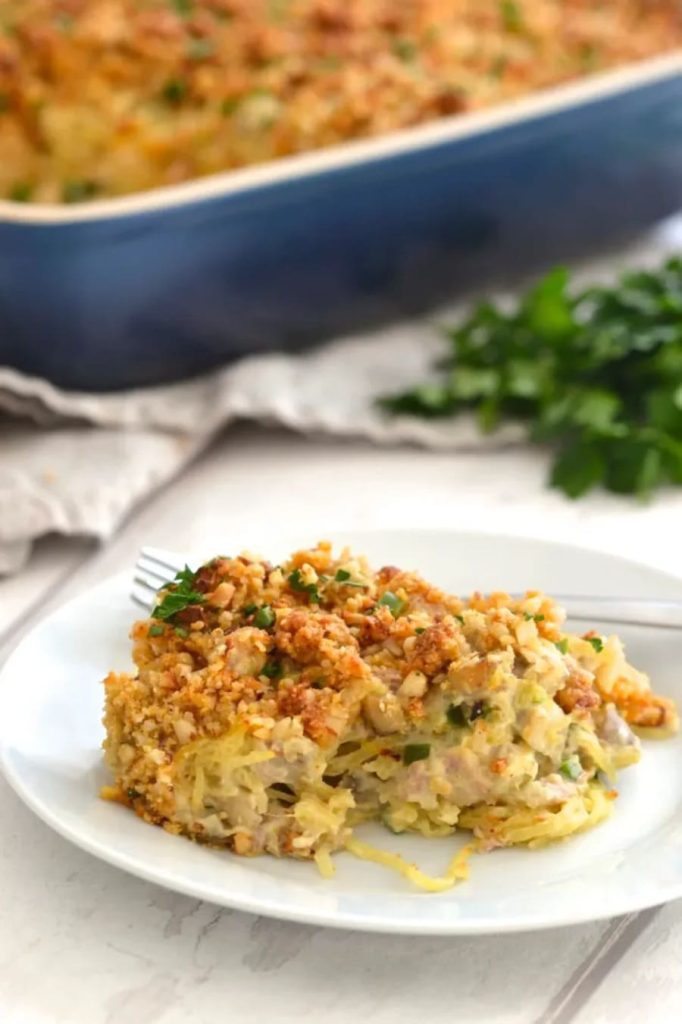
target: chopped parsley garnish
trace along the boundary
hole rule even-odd
[[[292,590],[296,592],[308,594],[311,603],[320,603],[320,598],[318,588],[316,583],[310,583],[306,584],[303,580],[300,570],[298,568],[288,575],[288,583]]]
[[[178,15],[185,18],[192,15],[194,8],[194,0],[169,0],[170,6],[175,10]]]
[[[21,181],[15,183],[10,190],[9,195],[9,199],[15,202],[25,203],[31,200],[33,192],[33,187],[30,183]]]
[[[424,633],[426,627],[416,627],[414,631],[416,635],[420,635]]]
[[[173,583],[164,595],[162,599],[152,612],[153,619],[170,620],[179,612],[185,610],[188,606],[204,603],[205,599],[203,594],[193,589],[196,575],[187,566],[178,572]]]
[[[64,183],[62,190],[62,198],[65,203],[77,203],[89,200],[95,197],[99,191],[99,186],[95,181],[89,180],[72,180]]]
[[[519,4],[513,0],[500,0],[500,11],[503,23],[506,30],[512,32],[517,32],[523,27],[523,19],[521,10]]]
[[[396,618],[403,612],[407,604],[407,602],[399,597],[391,591],[386,591],[382,596],[377,603],[378,606],[383,606],[388,607],[393,617]]]
[[[196,61],[200,61],[208,59],[215,53],[215,45],[212,40],[205,38],[191,40],[187,45],[186,56],[191,60]]]
[[[460,614],[455,614],[453,617],[463,625],[465,622],[464,617]]]
[[[629,271],[611,285],[571,289],[567,270],[559,268],[552,271],[508,309],[485,301],[449,332],[449,349],[439,363],[441,378],[380,401],[388,412],[425,418],[450,417],[468,409],[477,415],[481,431],[493,431],[501,421],[512,419],[525,425],[531,443],[555,446],[551,483],[573,499],[600,485],[616,493],[647,497],[660,486],[682,484],[682,257],[677,256],[651,270]]]
[[[183,583],[192,584],[195,582],[196,574],[186,563],[184,568],[178,571],[175,577],[175,580]]]
[[[334,581],[338,583],[342,583],[349,587],[362,588],[366,587],[367,584],[357,581],[352,580],[350,571],[343,569],[339,569],[335,574]]]
[[[561,763],[559,770],[562,775],[566,778],[574,781],[579,778],[583,771],[582,766],[577,756],[574,755]]]
[[[188,96],[188,83],[183,79],[177,78],[167,80],[162,89],[161,96],[166,102],[173,105],[179,105]]]
[[[555,643],[556,648],[564,655],[568,653],[569,643],[568,638],[563,638]]]
[[[417,761],[426,759],[430,756],[431,746],[429,743],[412,743],[405,746],[403,750],[403,764],[409,765]]]
[[[270,661],[265,664],[260,674],[269,679],[275,679],[280,677],[283,673],[283,667],[281,663],[276,661]]]
[[[254,614],[258,609],[258,605],[254,603],[246,604],[242,609],[242,613],[247,616]]]
[[[457,727],[464,727],[469,723],[463,705],[453,705],[449,706],[446,712],[446,718],[450,725]]]
[[[604,649],[604,645],[603,640],[599,637],[586,637],[587,640],[592,646],[597,653],[601,653]]]
[[[164,625],[160,624],[153,624],[148,631],[148,637],[156,637],[164,635],[165,629]]]
[[[544,621],[545,617],[543,614],[532,614],[528,612],[524,612],[524,619],[527,621],[534,621],[537,623]]]
[[[134,788],[130,788],[126,790],[126,795],[129,800],[133,800],[140,797],[141,794]]]
[[[579,53],[579,60],[583,70],[587,72],[594,69],[598,62],[599,52],[596,46],[590,43],[585,43],[580,46]]]
[[[152,613],[152,617],[164,620],[172,619],[178,612],[185,610],[190,605],[203,603],[204,599],[203,595],[183,587],[165,594],[160,604],[156,606]]]
[[[176,626],[174,629],[174,633],[179,637],[185,639],[189,637],[190,633],[188,629],[184,627],[180,626]]]
[[[412,62],[417,57],[417,47],[415,43],[408,39],[401,38],[394,40],[392,47],[394,54],[401,60],[406,63]]]
[[[229,97],[222,100],[220,109],[223,116],[231,116],[238,108],[242,100],[242,96],[232,96],[234,97]]]
[[[276,621],[276,615],[274,609],[269,605],[264,605],[257,610],[254,619],[254,624],[257,628],[268,629],[272,627]]]

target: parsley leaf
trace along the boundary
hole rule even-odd
[[[417,55],[417,45],[411,40],[403,38],[398,38],[393,41],[392,48],[395,55],[403,62],[408,63],[414,61]]]
[[[566,447],[556,460],[551,475],[551,481],[552,485],[564,491],[569,497],[576,498],[587,492],[594,485],[604,478],[606,471],[606,466],[600,453],[589,443],[576,442]]]
[[[505,29],[512,32],[519,31],[523,23],[521,11],[518,3],[513,0],[501,0],[500,5],[500,11]]]
[[[177,573],[174,580],[187,584],[193,584],[196,577],[196,575],[193,570],[192,571],[186,563],[184,568]]]
[[[596,653],[600,653],[604,649],[604,645],[603,640],[599,637],[586,637],[587,641],[591,644],[594,649]]]
[[[99,186],[96,181],[88,180],[70,180],[65,182],[62,188],[62,197],[64,202],[72,204],[86,201],[95,197],[99,190]]]
[[[568,638],[563,638],[555,643],[556,648],[564,655],[568,653],[569,643]]]
[[[258,628],[267,629],[273,626],[276,621],[276,615],[273,609],[270,605],[264,605],[256,611],[254,619],[254,625]]]
[[[573,755],[561,763],[559,771],[565,778],[574,781],[578,779],[583,771],[582,766],[577,756]]]
[[[289,585],[293,591],[308,594],[311,603],[320,603],[320,597],[318,588],[316,583],[304,583],[300,570],[296,568],[288,577],[288,581]]]
[[[180,16],[184,18],[190,17],[194,9],[194,0],[169,0],[170,6],[175,9],[176,13]]]
[[[242,96],[231,96],[222,100],[220,107],[221,112],[223,116],[228,117],[232,115],[239,107],[242,101]]]
[[[352,580],[350,571],[344,569],[340,569],[335,573],[334,580],[335,582],[342,583],[349,587],[360,588],[364,588],[368,585],[359,581]]]
[[[439,363],[440,378],[378,401],[388,413],[426,418],[449,417],[467,409],[475,414],[480,430],[491,431],[507,418],[525,424],[530,442],[555,446],[550,484],[575,499],[597,486],[644,499],[666,484],[682,485],[682,257],[676,256],[652,270],[626,272],[612,285],[572,289],[565,268],[553,270],[510,309],[482,301],[462,323],[449,330],[450,352]],[[513,23],[520,7],[500,0],[503,17]]]
[[[167,81],[162,88],[161,95],[164,100],[171,105],[177,105],[181,104],[188,94],[189,89],[188,84],[183,78],[174,78]]]
[[[426,759],[430,756],[431,747],[429,743],[414,743],[410,744],[406,744],[403,750],[403,764],[409,765],[417,761]]]
[[[19,181],[14,183],[9,193],[9,199],[14,202],[22,202],[20,203],[30,202],[33,194],[33,187],[29,182],[23,181]]]
[[[176,574],[175,581],[166,588],[163,598],[150,614],[152,618],[164,620],[171,620],[177,613],[182,611],[191,605],[204,603],[206,597],[201,593],[193,589],[196,575],[187,566]]]
[[[452,725],[456,727],[464,727],[469,723],[463,706],[451,704],[447,709],[446,714],[447,721]]]
[[[407,602],[399,597],[391,591],[386,590],[377,603],[380,606],[384,606],[388,607],[393,617],[396,618],[403,612],[407,604]]]

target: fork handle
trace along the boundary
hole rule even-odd
[[[564,608],[569,619],[580,621],[601,622],[617,624],[626,624],[682,630],[682,600],[660,599],[624,598],[604,596],[553,595],[554,600]]]

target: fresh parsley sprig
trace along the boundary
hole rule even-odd
[[[390,412],[429,418],[453,415],[465,409],[474,410],[482,431],[491,432],[505,417],[525,421],[531,442],[554,445],[556,453],[550,483],[575,499],[599,484],[614,492],[645,497],[663,484],[682,485],[682,258],[669,259],[659,269],[624,273],[615,285],[570,291],[567,270],[557,267],[525,295],[510,313],[489,302],[481,303],[464,323],[449,332],[450,351],[441,366],[440,380],[381,400],[380,404]]]
[[[191,605],[204,603],[206,596],[194,589],[196,574],[186,565],[183,570],[178,572],[173,583],[167,588],[162,599],[152,612],[150,617],[165,621],[170,620],[179,612],[184,610]]]

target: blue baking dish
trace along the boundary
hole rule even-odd
[[[497,279],[610,245],[682,206],[682,58],[677,54],[559,88],[490,111],[451,118],[374,140],[358,142],[129,197],[64,207],[0,203],[0,361],[68,388],[107,390],[171,380],[203,371],[239,355],[280,347],[291,348],[421,311],[493,276]]]

